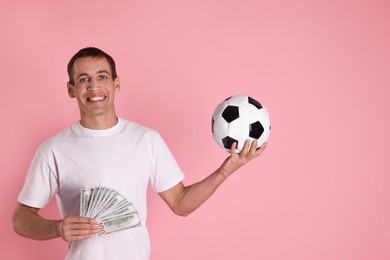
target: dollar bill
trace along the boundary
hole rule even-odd
[[[105,219],[100,222],[103,226],[102,232],[99,233],[99,235],[109,234],[110,233],[129,228],[135,227],[140,225],[139,217],[136,211],[132,213],[119,216]]]
[[[92,188],[85,188],[81,190],[80,197],[80,216],[95,218],[103,227],[99,235],[107,234],[121,230],[138,226],[140,225],[140,221],[138,213],[129,200],[118,192],[110,188],[99,186]]]
[[[87,211],[91,197],[92,193],[92,189],[82,189],[81,194],[80,212],[81,217],[82,216],[86,216]]]

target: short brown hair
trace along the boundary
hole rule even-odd
[[[71,59],[68,64],[67,69],[68,74],[69,78],[69,83],[74,86],[73,70],[73,66],[76,60],[80,58],[86,57],[101,58],[105,58],[108,62],[110,66],[112,78],[115,79],[117,78],[116,66],[114,60],[110,55],[99,49],[94,47],[87,47],[78,51]]]

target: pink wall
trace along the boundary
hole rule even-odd
[[[238,259],[259,260],[390,259],[390,162],[389,158],[390,134],[389,100],[390,94],[390,2],[385,0],[275,1],[227,0],[185,1],[54,1],[2,0],[0,11],[1,134],[0,145],[1,237],[1,259],[62,259],[66,244],[60,239],[44,242],[31,241],[15,235],[11,229],[11,215],[27,169],[37,146],[47,137],[66,127],[78,119],[77,105],[66,94],[66,65],[70,57],[79,49],[86,46],[95,46],[107,51],[117,60],[122,86],[117,102],[119,116],[159,129],[187,176],[187,184],[201,179],[218,167],[227,154],[214,143],[210,131],[210,117],[216,105],[225,97],[236,94],[251,95],[265,104],[271,113],[272,129],[270,143],[262,158],[244,167],[227,181],[207,203],[191,216],[183,218],[172,215],[157,194],[150,193],[149,226],[152,243],[152,260],[193,260]],[[59,217],[53,204],[42,212],[47,217]]]

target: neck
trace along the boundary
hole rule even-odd
[[[114,115],[110,117],[109,118],[96,116],[92,117],[85,117],[81,118],[80,122],[83,127],[90,129],[98,130],[102,130],[114,127],[118,122],[118,119],[116,115]]]

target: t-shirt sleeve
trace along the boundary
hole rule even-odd
[[[18,201],[23,204],[27,205],[31,207],[39,208],[43,208],[47,204],[58,189],[58,181],[54,172],[53,171],[54,166],[50,164],[54,164],[54,159],[52,163],[48,162],[48,157],[45,158],[42,154],[41,149],[38,149],[34,157],[30,166],[25,180],[24,185],[18,197]]]
[[[157,192],[162,192],[167,190],[171,188],[180,182],[185,178],[184,174],[180,168],[172,154],[167,145],[158,133],[157,134],[154,139],[153,150],[154,171],[153,171],[150,182],[151,187]]]

